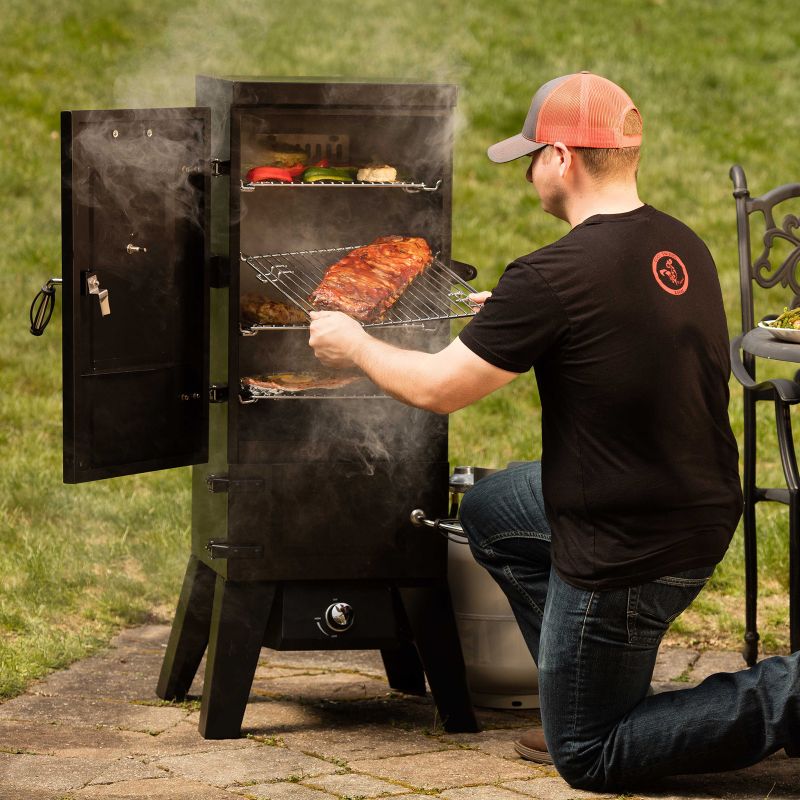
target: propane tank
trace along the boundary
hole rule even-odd
[[[467,544],[451,539],[448,543],[448,580],[473,703],[478,706],[501,709],[539,707],[538,686],[538,671],[521,633],[506,596],[487,571],[475,561]],[[450,478],[450,517],[456,517],[461,497],[476,481],[498,470],[466,466],[456,467]]]

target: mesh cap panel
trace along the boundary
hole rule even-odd
[[[560,83],[542,103],[537,120],[535,141],[551,143],[560,141],[569,146],[604,148],[617,148],[635,146],[641,144],[641,133],[625,133],[626,119],[630,111],[638,112],[629,96],[619,86],[604,78],[588,73],[579,73]]]
[[[539,88],[533,97],[521,133],[490,146],[486,152],[491,160],[500,163],[526,156],[547,145],[559,141],[574,147],[613,149],[635,147],[641,144],[642,123],[638,110],[624,90],[609,80],[587,72],[562,76],[551,80]]]

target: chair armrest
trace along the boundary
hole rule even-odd
[[[738,382],[749,391],[774,390],[783,402],[789,404],[800,403],[800,384],[786,379],[771,379],[761,382],[755,381],[750,375],[745,367],[740,355],[742,341],[745,334],[741,334],[732,340],[730,348],[731,364],[732,371]]]

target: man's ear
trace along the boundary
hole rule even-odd
[[[566,145],[561,142],[555,142],[553,146],[558,163],[559,176],[563,178],[566,176],[572,166],[573,158],[572,154]]]

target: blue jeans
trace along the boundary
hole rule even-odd
[[[543,504],[540,463],[516,465],[481,480],[464,496],[459,513],[475,559],[490,572],[506,594],[538,668],[542,724],[547,747],[560,774],[575,788],[602,790],[628,788],[665,775],[721,771],[746,767],[783,748],[791,755],[800,755],[800,653],[767,659],[747,670],[712,675],[694,688],[647,695],[659,645],[670,623],[692,602],[713,572],[713,567],[690,570],[639,585],[605,591],[582,590],[564,582],[550,566],[550,531]]]

